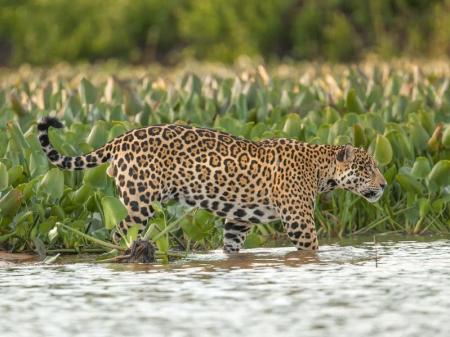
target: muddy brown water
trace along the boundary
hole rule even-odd
[[[386,238],[374,245],[372,238],[323,244],[317,254],[295,252],[292,247],[252,249],[236,256],[227,256],[218,251],[194,255],[170,265],[132,265],[77,263],[50,265],[30,263],[0,265],[0,336],[58,336],[302,336],[450,336],[450,241],[446,238]]]

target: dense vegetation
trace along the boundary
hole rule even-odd
[[[231,62],[240,55],[261,56],[268,60],[286,56],[297,59],[337,61],[352,61],[373,53],[386,57],[399,56],[421,57],[430,56],[435,57],[450,56],[450,0],[444,0],[284,0],[201,0],[107,0],[0,0],[0,64],[19,64],[25,62],[36,64],[47,64],[63,60],[71,62],[76,61],[115,58],[133,62],[145,62],[155,60],[174,63],[187,57]]]
[[[315,224],[320,236],[336,236],[375,232],[428,233],[448,233],[450,229],[450,106],[449,68],[447,64],[401,65],[363,64],[352,67],[304,65],[300,66],[282,66],[267,70],[261,66],[249,66],[243,70],[189,66],[191,72],[163,70],[164,75],[158,76],[158,71],[141,68],[109,69],[100,67],[35,69],[24,67],[16,71],[3,73],[0,88],[0,246],[17,251],[35,249],[43,255],[56,251],[77,251],[100,247],[80,232],[104,242],[109,242],[109,231],[125,216],[124,208],[117,198],[112,181],[105,173],[105,165],[82,172],[68,172],[50,166],[37,140],[36,119],[46,115],[56,115],[65,122],[66,130],[51,129],[50,138],[57,149],[67,155],[78,155],[89,151],[132,128],[143,125],[171,122],[188,123],[220,129],[255,140],[272,137],[288,137],[309,142],[343,144],[349,143],[369,149],[375,156],[389,184],[383,197],[378,204],[371,204],[347,192],[338,191],[320,196]],[[147,235],[155,240],[162,254],[172,247],[209,249],[219,247],[223,222],[205,211],[181,209],[177,204],[155,205],[158,214],[149,224]],[[246,242],[247,247],[257,246],[277,236],[282,227],[277,224],[255,226]],[[130,236],[123,241],[124,248],[137,233],[131,230]],[[118,248],[103,242],[103,248]]]

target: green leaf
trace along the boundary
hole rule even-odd
[[[354,89],[350,89],[347,95],[346,104],[347,108],[347,112],[364,113],[365,109],[363,104],[357,95],[355,90]]]
[[[97,91],[95,87],[87,79],[83,78],[80,83],[79,89],[82,102],[86,105],[89,104],[94,104],[96,101],[97,95]]]
[[[94,125],[92,129],[87,138],[86,142],[96,149],[102,146],[107,142],[108,136],[108,132],[106,128],[106,124],[101,121],[97,121]]]
[[[48,164],[49,162],[46,156],[41,152],[36,152],[34,151],[30,153],[29,168],[30,173],[31,177],[36,177],[43,174],[48,171]]]
[[[116,227],[128,214],[127,209],[118,198],[110,196],[106,196],[101,199],[101,203],[103,211],[105,222],[105,227],[108,229],[112,229]]]
[[[426,157],[417,157],[411,171],[411,174],[418,178],[424,178],[428,175],[431,170],[431,167],[429,161]]]
[[[443,132],[442,137],[442,144],[445,148],[450,149],[450,124],[448,124]]]
[[[356,147],[363,147],[366,145],[367,141],[365,134],[364,129],[359,123],[355,124],[354,124],[352,128],[353,134],[353,142]]]
[[[180,221],[181,226],[186,235],[192,240],[197,241],[201,240],[207,237],[210,233],[210,232],[214,227],[214,218],[211,213],[205,210],[200,209],[195,212],[195,215],[188,215]]]
[[[108,136],[108,140],[110,140],[119,136],[127,132],[128,131],[124,125],[120,124],[115,124],[110,130]]]
[[[8,171],[6,165],[4,165],[1,161],[0,163],[0,192],[4,190],[8,187]]]
[[[431,207],[430,200],[425,198],[420,198],[419,201],[419,213],[420,217],[425,217],[429,212]]]
[[[392,130],[387,132],[385,136],[390,142],[393,148],[393,152],[397,155],[395,159],[399,160],[405,158],[413,161],[414,157],[414,152],[412,147],[406,136],[401,132],[397,130]]]
[[[105,163],[103,164],[93,168],[87,169],[84,175],[83,181],[87,184],[88,184],[92,187],[100,189],[105,188],[107,184],[107,179],[106,170],[109,165],[109,163]]]
[[[86,184],[83,184],[79,189],[73,192],[72,196],[72,200],[74,204],[80,205],[84,204],[87,200],[93,193],[91,186]]]
[[[261,246],[262,242],[261,238],[258,234],[254,233],[249,233],[251,234],[248,234],[244,243],[244,247],[249,249],[250,248],[256,248]]]
[[[335,123],[336,121],[340,119],[340,116],[338,111],[330,107],[326,107],[325,110],[325,122],[331,124]]]
[[[298,138],[301,132],[301,119],[299,115],[295,113],[292,113],[287,116],[283,129],[284,134],[285,133],[288,138]]]
[[[12,139],[13,139],[14,143],[19,150],[21,149],[23,150],[30,149],[30,146],[25,137],[22,131],[18,125],[14,122],[8,122],[7,125],[8,132]]]
[[[393,183],[394,179],[397,174],[397,168],[394,163],[394,165],[391,165],[383,174],[388,184],[389,185],[391,185]]]
[[[21,192],[17,189],[13,189],[10,191],[0,199],[0,216],[14,216],[19,209],[20,208],[23,196]]]
[[[429,173],[427,178],[430,190],[436,191],[445,186],[450,185],[450,160],[441,160],[435,164],[430,173]]]
[[[421,125],[415,123],[410,125],[410,137],[413,144],[417,151],[422,151],[426,150],[428,143],[429,138],[430,138],[427,132]]]
[[[53,168],[45,174],[40,183],[39,187],[39,191],[44,193],[54,199],[60,199],[64,192],[64,173],[57,168]]]
[[[378,163],[383,166],[387,165],[391,162],[393,155],[392,147],[389,141],[385,136],[378,134],[375,143],[374,156]]]
[[[409,193],[421,195],[423,190],[423,186],[422,185],[416,178],[411,175],[404,172],[397,174],[396,179],[397,181],[404,190]]]

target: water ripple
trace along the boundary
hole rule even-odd
[[[318,254],[297,252],[289,248],[274,248],[248,250],[240,255],[229,257],[217,251],[206,254],[195,254],[184,260],[169,266],[71,264],[54,266],[40,265],[11,265],[0,267],[0,318],[1,336],[106,336],[111,337],[124,335],[143,336],[229,336],[233,334],[252,336],[297,336],[303,334],[310,336],[419,336],[446,336],[450,334],[450,240],[418,241],[386,241],[375,245],[368,241],[351,246],[335,244],[322,246]]]

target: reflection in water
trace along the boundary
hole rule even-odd
[[[70,264],[56,266],[34,265],[9,265],[0,267],[0,336],[159,336],[228,336],[232,335],[267,336],[386,336],[450,336],[450,241],[442,239],[431,241],[387,241],[374,246],[373,242],[354,242],[323,245],[318,253],[297,252],[290,248],[251,249],[237,255],[227,256],[218,251],[205,254],[196,254],[170,265]]]

